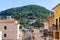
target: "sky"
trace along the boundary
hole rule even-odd
[[[0,0],[0,11],[1,11],[15,7],[21,7],[26,5],[30,5],[34,4],[35,5],[39,5],[44,7],[50,10],[58,4],[60,3],[60,0]]]

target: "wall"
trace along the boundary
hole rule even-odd
[[[11,23],[0,23],[0,29],[2,32],[2,39],[5,40],[15,40],[19,37],[16,37],[19,35],[18,30],[19,32],[18,25],[19,24]],[[5,30],[4,31],[4,26],[7,26],[7,29]],[[5,32],[7,35],[7,37],[4,37]]]
[[[54,24],[56,24],[56,17],[58,20],[58,30],[59,28],[59,24],[60,12],[60,7],[57,7],[54,11],[54,22],[55,20]]]
[[[2,32],[0,30],[0,40],[2,40]]]

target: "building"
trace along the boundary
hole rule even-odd
[[[22,40],[23,40],[24,34],[21,29],[19,35],[20,36],[19,39]]]
[[[52,13],[50,13],[50,17],[48,18],[49,30],[50,31],[54,30],[53,29],[54,21],[54,15],[53,17]]]
[[[54,23],[54,15],[53,17],[52,13],[50,13],[50,17],[48,19],[50,28]]]
[[[44,29],[48,29],[46,30],[51,31],[54,23],[54,15],[53,17],[52,13],[50,13],[49,18],[45,21],[44,22]]]
[[[47,29],[48,31],[49,27],[49,21],[45,21],[44,24],[44,29]]]
[[[34,32],[32,34],[32,40],[41,40],[41,37],[40,37],[42,34],[41,35],[39,29],[34,29]]]
[[[0,20],[0,29],[2,32],[2,40],[19,40],[19,27],[20,25],[15,19],[8,16],[7,15],[7,19],[3,20]]]
[[[30,19],[28,23],[30,26],[37,21],[33,19]]]
[[[0,30],[0,40],[2,40],[2,32]]]
[[[53,31],[53,37],[55,40],[58,39],[60,40],[60,2],[58,5],[53,8],[54,14],[54,24],[56,25],[56,29],[57,30]]]

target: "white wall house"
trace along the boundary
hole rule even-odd
[[[0,29],[2,32],[2,40],[19,40],[19,28],[20,24],[14,19],[10,17],[6,17],[8,18],[4,20],[0,20]]]

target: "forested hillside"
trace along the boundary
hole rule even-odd
[[[41,6],[37,5],[28,5],[26,6],[25,6],[13,8],[8,9],[0,12],[0,16],[11,16],[18,20],[20,23],[24,25],[28,25],[29,24],[25,21],[23,20],[25,19],[29,20],[34,19],[38,19],[36,20],[41,19],[42,21],[48,18],[49,16],[49,14],[51,11]]]

